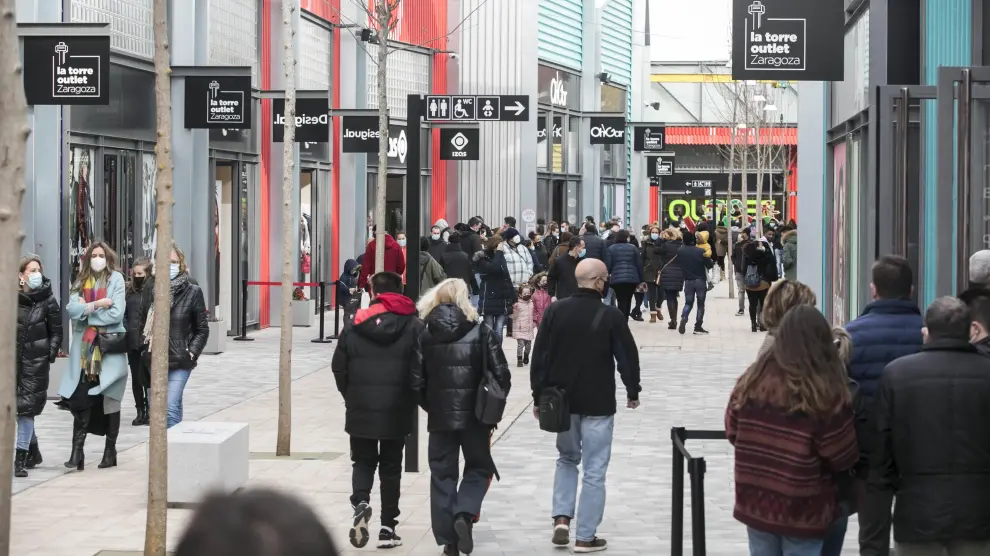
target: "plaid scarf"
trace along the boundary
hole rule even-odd
[[[81,369],[88,381],[97,381],[101,370],[102,353],[96,342],[99,333],[106,332],[106,327],[87,326],[83,332],[81,340]],[[98,281],[90,276],[83,285],[82,292],[83,298],[86,303],[91,303],[106,297],[106,282],[102,279]]]

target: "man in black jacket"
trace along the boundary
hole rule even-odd
[[[547,287],[549,295],[556,299],[564,299],[577,291],[578,285],[576,278],[576,269],[579,262],[585,255],[585,244],[580,236],[572,236],[568,242],[568,253],[557,257],[552,263],[547,275]]]
[[[557,434],[556,444],[559,452],[554,483],[552,516],[554,521],[552,544],[565,547],[569,542],[571,520],[575,517],[578,482],[578,464],[582,465],[584,476],[580,502],[581,518],[577,524],[574,553],[597,552],[606,548],[606,540],[595,536],[603,516],[605,501],[605,477],[610,459],[614,415],[617,411],[615,374],[617,367],[626,391],[627,407],[634,410],[639,406],[640,372],[637,346],[625,318],[619,310],[601,302],[609,274],[603,262],[594,259],[581,261],[577,267],[578,290],[575,294],[548,306],[536,338],[531,369],[531,384],[534,400],[534,416],[539,417],[539,404],[544,388],[553,386],[565,389],[571,420],[570,430]]]
[[[470,257],[476,253],[483,250],[483,242],[479,234],[479,232],[484,222],[478,217],[472,217],[468,222],[467,229],[460,230],[461,234],[460,239],[462,249]]]
[[[969,289],[958,296],[970,309],[972,320],[970,335],[970,340],[981,354],[990,357],[990,290],[978,287]]]
[[[875,401],[876,447],[871,454],[867,499],[860,516],[861,528],[873,534],[860,536],[860,555],[888,555],[892,497],[898,497],[893,519],[897,556],[948,555],[990,555],[990,426],[986,403],[990,396],[990,362],[970,343],[971,315],[963,300],[944,296],[934,301],[925,314],[923,333],[925,343],[920,352],[894,360],[884,369]]]
[[[346,327],[340,338],[332,360],[332,369],[338,389],[344,397],[346,409],[345,430],[350,436],[350,450],[353,463],[351,504],[354,510],[354,520],[350,535],[350,543],[357,548],[366,546],[369,539],[368,527],[372,512],[369,502],[376,466],[379,472],[382,509],[378,548],[389,548],[401,545],[401,539],[395,532],[398,516],[404,442],[409,432],[415,410],[415,398],[409,394],[414,368],[421,360],[418,338],[423,328],[412,300],[402,294],[402,280],[400,275],[382,271],[370,279],[372,301],[368,308],[356,312],[352,326]]]
[[[447,247],[441,258],[437,259],[448,278],[461,278],[468,286],[469,291],[473,296],[478,294],[478,287],[474,277],[474,273],[469,255],[464,252],[461,243],[461,232],[454,231],[450,236],[450,242]]]
[[[694,328],[694,334],[709,334],[703,327],[703,323],[707,293],[707,270],[713,268],[714,262],[710,257],[706,257],[703,250],[697,246],[695,234],[685,231],[683,235],[683,244],[677,253],[677,262],[684,274],[684,280],[685,303],[682,310],[678,332],[685,335],[687,322],[696,299],[698,306]]]

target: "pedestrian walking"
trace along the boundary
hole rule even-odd
[[[703,326],[706,300],[708,290],[707,271],[714,266],[714,262],[703,249],[697,246],[695,234],[691,232],[683,232],[683,245],[679,248],[676,255],[678,264],[683,272],[684,280],[685,303],[681,315],[677,331],[681,334],[685,334],[687,322],[696,300],[698,307],[694,327],[694,334],[709,334]]]
[[[419,268],[420,278],[420,291],[427,291],[447,278],[441,266],[433,257],[429,251],[429,238],[424,236],[420,238]]]
[[[982,288],[971,288],[958,296],[967,304],[970,310],[972,321],[970,340],[980,353],[986,356],[990,356],[990,290]]]
[[[767,331],[762,318],[762,313],[767,293],[771,286],[778,278],[776,261],[771,253],[772,248],[768,242],[762,241],[747,242],[742,250],[744,263],[744,272],[743,283],[749,304],[749,312],[752,332]]]
[[[638,350],[626,319],[619,310],[601,303],[608,278],[607,269],[602,261],[592,259],[579,262],[577,269],[578,291],[572,295],[549,306],[537,333],[530,378],[534,403],[534,416],[542,422],[541,411],[554,412],[543,400],[560,398],[566,402],[567,411],[561,413],[560,404],[554,404],[565,427],[557,431],[556,442],[559,455],[554,479],[552,516],[553,522],[552,543],[560,547],[569,544],[571,524],[576,521],[574,553],[600,552],[607,548],[607,541],[596,534],[603,517],[606,497],[605,480],[611,455],[615,414],[617,410],[615,373],[618,369],[626,391],[627,409],[638,409],[641,389]],[[578,465],[583,471],[583,486],[578,504]]]
[[[514,305],[512,315],[513,324],[511,337],[517,341],[517,366],[522,367],[529,364],[533,340],[535,335],[536,317],[536,311],[533,299],[533,290],[531,285],[527,283],[517,287],[517,300]]]
[[[504,328],[514,302],[515,292],[510,276],[505,255],[505,243],[500,236],[495,236],[487,240],[485,249],[474,255],[474,268],[481,278],[480,289],[479,311],[486,323],[493,331],[498,344],[502,343]]]
[[[782,246],[781,263],[784,273],[784,277],[790,280],[797,280],[797,246],[798,238],[796,229],[785,230],[781,235]]]
[[[406,263],[404,251],[404,242],[402,245],[387,232],[384,236],[385,243],[383,268],[376,268],[376,258],[377,236],[373,235],[372,239],[368,242],[361,264],[361,269],[358,281],[358,289],[367,290],[369,277],[379,272],[393,272],[404,276],[406,268]],[[372,228],[372,234],[377,234],[377,225]],[[399,237],[405,238],[404,234],[399,233]]]
[[[734,517],[747,526],[750,556],[820,556],[828,528],[841,514],[836,474],[852,469],[858,458],[852,403],[844,368],[828,322],[814,307],[803,305],[792,308],[782,319],[772,348],[761,354],[739,379],[730,397],[725,418],[726,437],[735,449],[735,498]]]
[[[141,257],[134,261],[131,268],[131,277],[126,289],[126,307],[124,323],[126,329],[127,349],[127,357],[130,370],[132,393],[135,401],[136,417],[132,422],[132,426],[142,426],[149,425],[149,415],[148,390],[150,386],[150,369],[144,356],[145,347],[144,332],[145,323],[141,319],[143,289],[148,278],[151,274],[152,263],[149,258]]]
[[[500,343],[491,329],[480,321],[470,301],[466,285],[460,280],[448,279],[423,296],[417,307],[426,327],[421,335],[422,365],[413,375],[413,387],[421,406],[428,414],[428,456],[431,475],[430,497],[432,531],[445,556],[473,553],[473,520],[479,513],[492,476],[498,477],[489,442],[492,427],[481,422],[475,414],[478,390],[486,374],[490,374],[507,395],[510,389],[510,372]],[[463,456],[463,471],[459,473],[459,456]]]
[[[892,522],[897,556],[920,556],[935,555],[962,556],[990,554],[990,425],[987,421],[987,401],[990,397],[990,375],[987,361],[970,342],[972,317],[964,301],[951,297],[935,299],[924,315],[924,344],[918,353],[901,357],[886,365],[876,391],[874,411],[876,438],[874,453],[870,453],[870,470],[866,503],[861,513],[860,553],[868,555],[889,553],[890,526]],[[891,516],[891,504],[895,497],[896,503]]]
[[[349,536],[351,545],[361,549],[370,541],[369,524],[372,514],[370,499],[376,468],[379,474],[381,497],[381,524],[378,537],[378,548],[401,547],[402,541],[395,528],[398,524],[403,452],[406,437],[411,433],[412,416],[416,411],[414,398],[409,395],[412,383],[413,368],[420,363],[419,337],[423,329],[412,300],[402,294],[401,276],[384,271],[370,278],[371,302],[368,308],[357,311],[352,325],[342,331],[331,365],[338,391],[343,395],[345,403],[345,430],[350,438],[350,453],[353,464],[351,504],[353,512],[353,521]]]
[[[628,230],[620,229],[614,236],[614,242],[608,249],[608,259],[612,262],[609,285],[615,293],[619,310],[628,319],[632,311],[631,303],[636,290],[643,281],[644,276],[642,256],[638,249],[629,242],[630,236]]]
[[[663,301],[661,295],[662,289],[658,283],[661,267],[662,253],[660,240],[661,234],[660,228],[656,226],[651,226],[648,237],[643,241],[641,250],[644,278],[647,288],[647,300],[650,313],[650,323],[663,322],[664,318],[661,309]]]
[[[455,231],[450,234],[450,243],[447,245],[446,250],[438,262],[439,262],[444,273],[448,278],[458,278],[464,281],[473,297],[477,297],[478,286],[475,280],[470,255],[464,252],[462,244],[460,240],[461,236],[461,232]]]
[[[576,268],[579,262],[585,255],[584,241],[581,236],[572,236],[564,246],[567,250],[566,254],[557,258],[552,265],[547,275],[548,291],[552,299],[562,299],[568,297],[576,292],[578,288],[576,277]]]
[[[35,418],[42,413],[47,400],[51,364],[55,361],[62,342],[62,327],[61,308],[53,294],[51,281],[44,276],[40,258],[34,254],[21,260],[19,267],[19,290],[17,299],[16,374],[15,385],[16,407],[16,447],[14,469],[14,476],[23,478],[29,476],[27,470],[32,469],[43,461],[35,429]]]
[[[815,293],[807,286],[800,282],[785,279],[775,282],[768,291],[764,303],[762,313],[762,321],[767,328],[767,332],[764,341],[759,350],[760,354],[772,348],[777,329],[785,314],[794,307],[801,305],[816,306],[817,300]]]
[[[444,230],[436,223],[431,229],[426,250],[435,260],[439,261],[446,249],[447,245],[447,239],[443,237],[442,233]]]
[[[679,296],[684,286],[684,273],[678,261],[678,252],[683,243],[682,235],[679,229],[672,227],[668,227],[661,232],[657,251],[660,257],[657,284],[662,293],[662,298],[666,303],[667,311],[670,316],[668,329],[673,330],[678,327],[678,306]],[[658,300],[658,315],[659,313],[659,302]]]
[[[736,287],[736,293],[738,301],[738,310],[735,316],[741,316],[745,315],[745,304],[747,297],[746,292],[745,281],[746,264],[744,251],[746,246],[750,241],[750,236],[747,231],[743,230],[736,233],[736,237],[733,247],[731,259],[732,266]]]
[[[534,322],[537,328],[541,323],[546,310],[550,305],[552,300],[548,290],[548,280],[545,271],[533,276],[531,283],[533,290],[533,298]]]

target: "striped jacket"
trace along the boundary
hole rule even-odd
[[[806,538],[823,538],[828,527],[839,515],[836,475],[852,468],[858,459],[852,405],[847,405],[828,418],[814,418],[801,413],[789,413],[786,409],[789,397],[783,370],[770,358],[758,395],[765,400],[760,403],[752,401],[739,408],[735,408],[736,391],[732,394],[725,417],[726,435],[735,448],[735,497],[734,518],[746,525],[767,533]]]

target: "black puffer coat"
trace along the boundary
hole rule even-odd
[[[472,295],[478,295],[478,287],[475,279],[470,256],[464,252],[460,243],[453,243],[448,245],[445,252],[440,259],[437,259],[448,278],[460,278],[467,284]]]
[[[474,412],[477,391],[482,375],[482,357],[486,357],[489,371],[508,394],[510,386],[510,373],[505,356],[492,330],[485,325],[469,320],[459,308],[450,304],[442,304],[433,309],[425,320],[426,329],[421,337],[423,363],[421,369],[414,370],[413,388],[418,394],[421,405],[428,412],[428,428],[429,432],[461,430],[478,425]],[[481,344],[481,335],[484,328],[485,345]]]
[[[506,315],[511,313],[511,309],[515,301],[515,293],[504,254],[500,250],[490,255],[484,251],[474,255],[474,269],[481,276],[480,295],[480,314],[485,315]]]
[[[412,390],[412,369],[419,366],[421,358],[418,348],[419,337],[424,326],[415,314],[415,306],[411,300],[400,294],[383,294],[366,309],[357,312],[352,325],[347,327],[341,335],[332,359],[332,369],[338,390],[344,397],[346,409],[345,430],[351,437],[377,439],[401,439],[410,433],[415,407],[415,400]]]
[[[46,278],[40,288],[29,292],[18,292],[17,374],[16,381],[17,415],[34,416],[41,414],[47,400],[50,366],[55,360],[62,341],[62,326],[61,311],[58,301],[53,297],[50,281]]]
[[[679,249],[682,245],[682,241],[672,240],[661,240],[658,246],[657,250],[659,257],[658,264],[659,262],[658,272],[660,272],[660,285],[663,290],[683,291],[684,275],[683,271],[675,258]]]
[[[661,251],[658,239],[656,242],[648,237],[642,244],[641,253],[643,264],[643,272],[644,274],[643,281],[649,283],[656,283],[657,278],[661,267]]]
[[[124,321],[124,325],[126,330],[127,346],[129,350],[140,350],[145,342],[143,337],[144,323],[141,319],[142,303],[143,291],[132,292],[130,286],[128,286],[126,297],[126,303]]]
[[[193,370],[197,365],[198,358],[204,349],[209,336],[208,317],[206,311],[204,296],[200,287],[189,280],[176,291],[171,302],[169,338],[169,370]],[[154,295],[154,279],[147,280],[142,292],[142,306],[140,322],[146,322],[147,316],[153,303]]]

